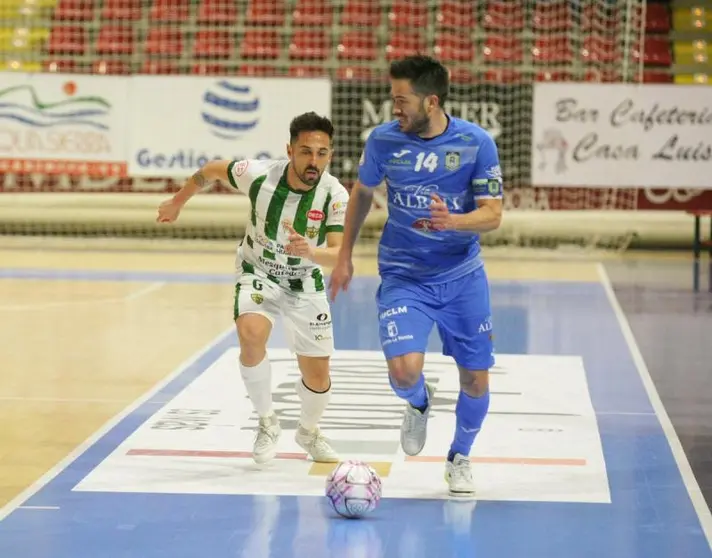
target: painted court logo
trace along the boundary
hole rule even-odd
[[[77,84],[69,80],[62,87],[64,97],[57,100],[51,100],[41,97],[33,85],[18,85],[0,90],[0,122],[8,121],[26,126],[33,129],[44,129],[65,126],[81,129],[91,129],[105,131],[110,127],[100,120],[109,114],[111,107],[110,103],[104,98],[99,96],[77,96]]]

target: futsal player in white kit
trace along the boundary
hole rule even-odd
[[[329,363],[334,349],[331,313],[321,266],[334,265],[342,241],[344,217],[349,194],[339,181],[325,170],[332,155],[333,126],[328,118],[309,112],[294,118],[290,125],[290,140],[287,146],[288,159],[270,160],[210,161],[198,170],[173,197],[159,205],[157,222],[169,223],[175,221],[186,202],[201,189],[215,181],[222,181],[249,197],[251,208],[244,237],[237,250],[234,314],[240,345],[239,367],[249,397],[259,418],[259,426],[253,449],[254,460],[260,464],[275,458],[281,427],[272,405],[271,372],[266,346],[277,316],[283,317],[290,349],[296,354],[302,377],[295,386],[301,401],[301,412],[295,440],[316,462],[339,462],[338,456],[317,426],[329,402],[331,390]]]

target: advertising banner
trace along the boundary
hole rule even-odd
[[[696,86],[664,85],[537,83],[534,89],[532,160],[532,184],[539,186],[644,187],[653,188],[712,188],[712,96],[707,88]]]
[[[0,172],[33,172],[51,174],[106,176],[126,176],[126,148],[129,81],[122,77],[49,74],[3,73],[0,82]]]
[[[292,118],[304,112],[313,111],[324,116],[331,116],[331,83],[327,79],[257,78],[231,78],[180,76],[133,76],[131,91],[131,111],[128,117],[130,128],[128,158],[130,175],[138,176],[186,177],[190,175],[206,162],[213,159],[272,158],[286,157],[286,146],[289,141],[289,124]]]
[[[530,172],[528,164],[530,155],[531,85],[451,84],[450,94],[444,108],[453,116],[479,124],[491,134],[498,146],[505,183],[520,183],[522,177],[528,179]],[[335,135],[335,151],[331,171],[344,181],[356,180],[358,163],[365,140],[373,128],[393,119],[389,83],[365,83],[335,82],[333,94]]]

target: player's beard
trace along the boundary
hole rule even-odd
[[[312,186],[316,185],[320,181],[321,172],[315,167],[307,166],[302,173],[298,174],[299,178],[305,185]],[[312,170],[314,172],[308,172]]]
[[[412,116],[406,116],[405,122],[401,121],[401,128],[404,133],[421,134],[428,131],[430,124],[430,120],[424,108],[424,101],[418,113]]]

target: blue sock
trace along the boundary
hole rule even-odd
[[[413,407],[423,412],[427,409],[428,403],[428,398],[423,374],[421,374],[417,382],[414,386],[407,388],[398,387],[393,381],[390,375],[389,376],[390,385],[397,396],[407,401]]]
[[[460,390],[460,392],[455,411],[456,415],[456,429],[454,438],[448,456],[448,460],[453,461],[456,452],[464,456],[469,456],[471,448],[480,429],[489,407],[490,395],[488,390],[482,397],[473,397]]]

